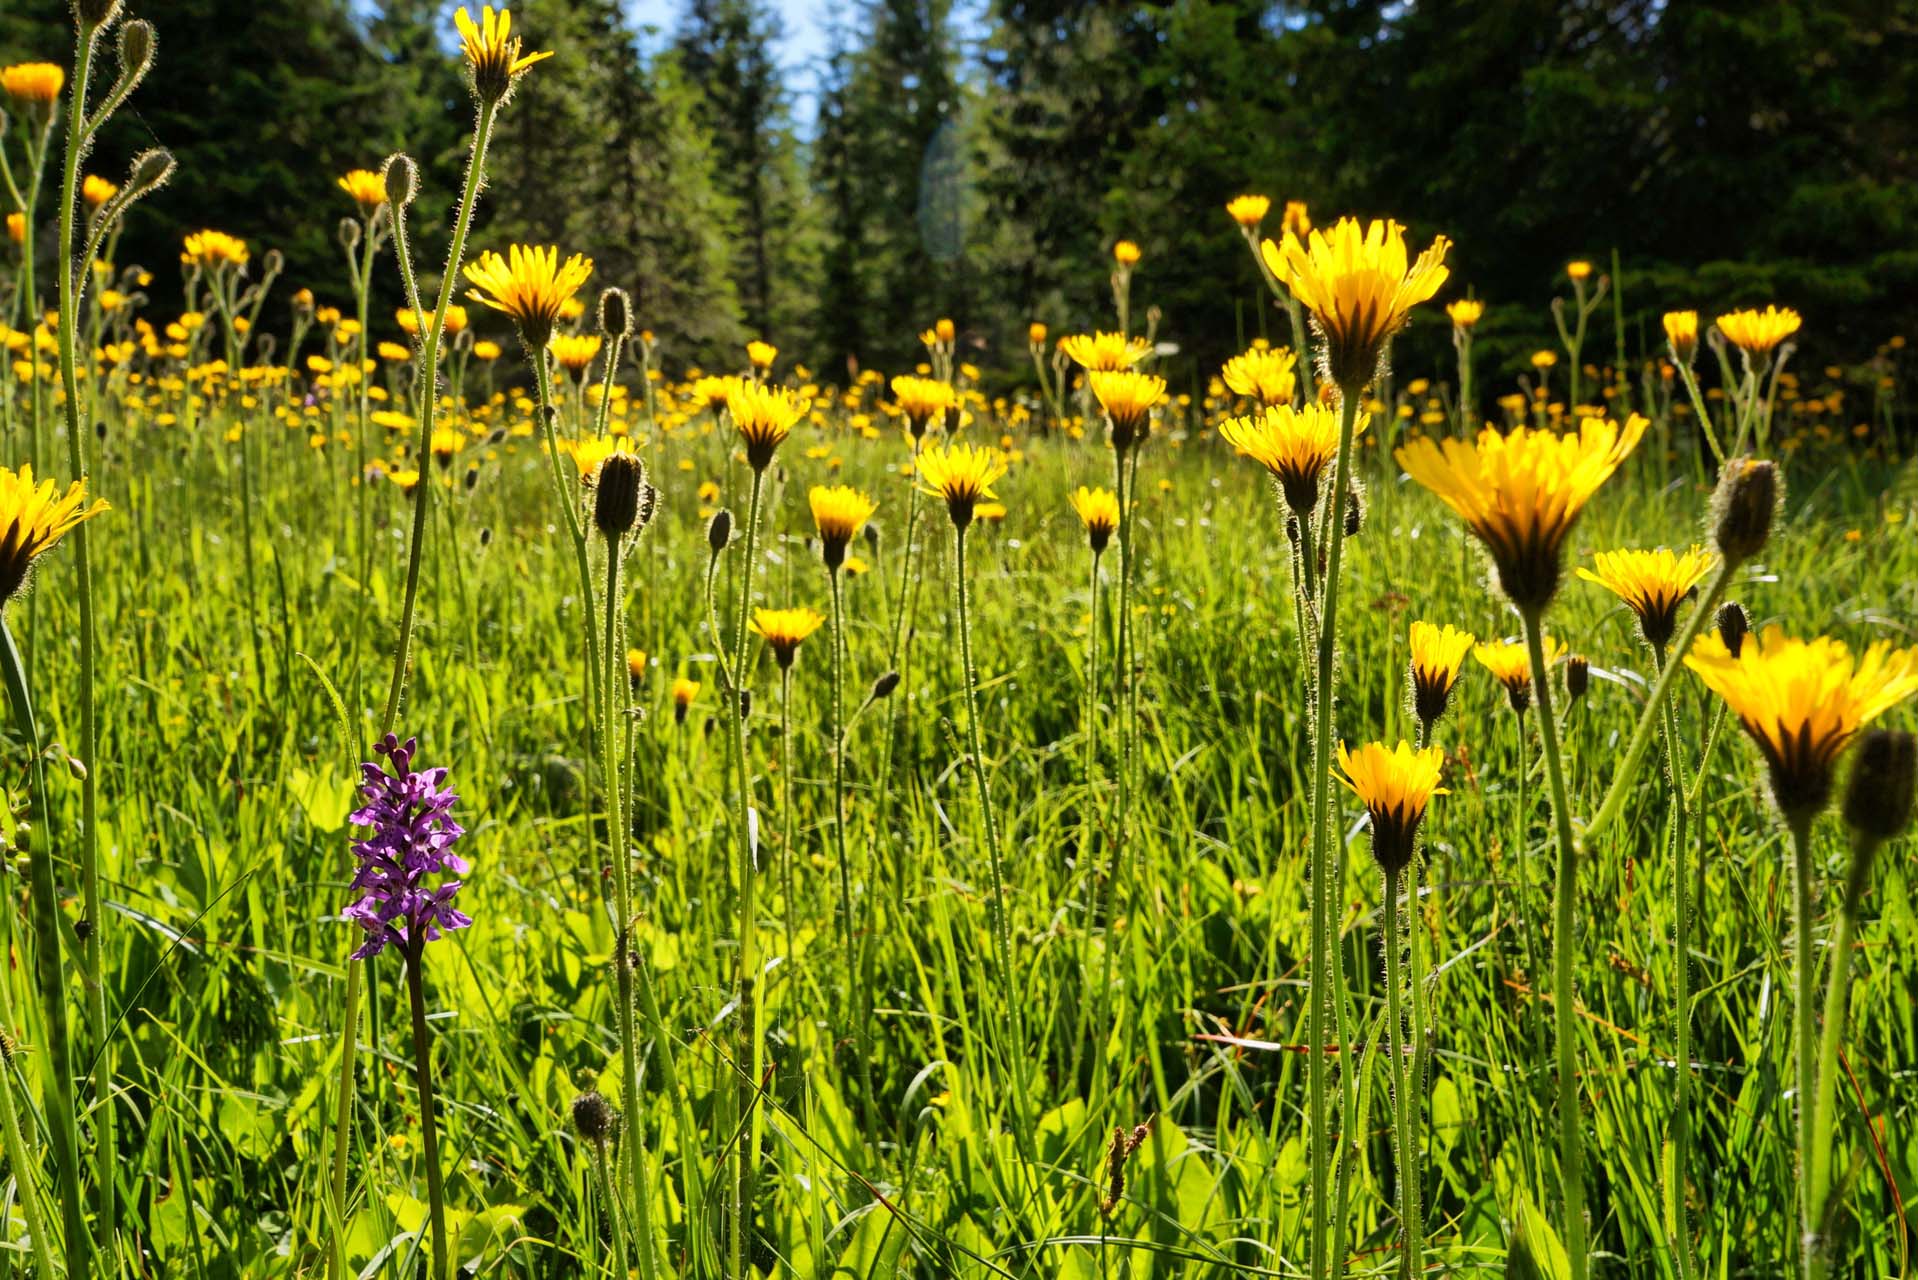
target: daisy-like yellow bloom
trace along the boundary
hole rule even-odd
[[[85,202],[89,207],[97,209],[103,206],[117,195],[120,189],[118,185],[100,176],[90,174],[85,176],[82,185],[82,195]]]
[[[1290,510],[1303,519],[1311,514],[1318,504],[1321,478],[1327,466],[1337,458],[1340,431],[1339,410],[1316,401],[1299,409],[1287,404],[1266,407],[1254,414],[1226,419],[1219,427],[1221,437],[1241,452],[1267,468],[1278,483]],[[1355,442],[1369,424],[1369,415],[1360,413],[1354,423]]]
[[[1695,545],[1681,556],[1668,549],[1601,552],[1595,556],[1593,569],[1578,568],[1579,578],[1601,585],[1621,598],[1637,615],[1643,636],[1661,654],[1674,633],[1678,607],[1716,563],[1711,553]]]
[[[472,77],[473,92],[483,104],[496,105],[505,99],[518,77],[534,64],[552,56],[551,51],[520,55],[521,39],[511,34],[511,19],[508,10],[482,6],[481,20],[476,24],[463,5],[455,13],[455,23]]]
[[[450,467],[453,460],[465,445],[465,437],[457,428],[441,426],[435,428],[430,438],[429,447],[432,456],[443,467]]]
[[[56,63],[31,62],[11,65],[0,69],[0,88],[10,100],[21,107],[45,109],[53,105],[59,97],[64,87],[66,75],[64,68]]]
[[[376,345],[376,353],[382,359],[397,363],[411,360],[413,356],[411,349],[404,345],[389,341],[382,341]]]
[[[769,465],[778,447],[790,434],[793,427],[810,407],[789,389],[768,387],[754,381],[737,381],[727,389],[726,404],[735,429],[746,446],[749,465],[758,473]]]
[[[1533,353],[1530,358],[1530,362],[1534,368],[1543,371],[1547,371],[1555,367],[1558,362],[1558,356],[1556,352],[1544,348]]]
[[[1121,268],[1129,269],[1140,261],[1142,253],[1136,242],[1128,239],[1121,239],[1114,244],[1112,253],[1115,261]]]
[[[50,549],[71,529],[109,509],[107,502],[98,499],[89,506],[84,481],[74,481],[62,495],[56,496],[56,484],[48,478],[35,485],[31,463],[23,463],[17,472],[0,465],[0,589],[0,607],[17,595],[25,582],[34,561]]]
[[[674,707],[675,724],[683,724],[688,712],[700,689],[700,682],[683,676],[675,679],[671,688],[671,695]]]
[[[961,442],[928,448],[920,456],[916,467],[922,491],[945,499],[953,525],[962,531],[971,523],[978,503],[998,498],[991,486],[1008,472],[1008,464],[997,451]]]
[[[503,354],[503,350],[499,344],[491,340],[482,339],[473,343],[472,354],[474,358],[484,361],[491,361],[499,359]]]
[[[746,352],[749,363],[754,369],[763,370],[769,369],[776,360],[778,352],[776,347],[763,341],[755,340],[747,343]]]
[[[1305,240],[1288,229],[1280,243],[1267,239],[1260,250],[1267,266],[1311,314],[1325,344],[1325,369],[1335,385],[1355,390],[1375,377],[1383,342],[1405,324],[1413,307],[1431,298],[1450,275],[1443,262],[1451,241],[1440,235],[1415,262],[1409,262],[1401,224],[1376,220],[1367,225],[1344,217],[1328,232],[1313,230]]]
[[[809,504],[822,545],[822,557],[829,570],[837,570],[843,562],[848,545],[870,519],[876,509],[876,504],[869,496],[850,486],[813,486],[809,493]]]
[[[1356,752],[1349,752],[1342,741],[1337,747],[1342,779],[1366,807],[1371,820],[1373,853],[1382,870],[1394,875],[1409,865],[1415,852],[1417,835],[1432,796],[1447,793],[1439,784],[1444,751],[1436,745],[1417,750],[1403,740],[1393,749],[1379,742],[1364,743]]]
[[[563,309],[592,274],[593,261],[575,253],[561,264],[557,247],[514,245],[506,258],[493,251],[485,251],[464,266],[464,275],[473,288],[468,295],[474,300],[510,316],[530,349],[544,348]]]
[[[569,452],[575,463],[579,479],[585,483],[593,476],[603,462],[617,451],[617,444],[613,437],[596,435],[574,442],[560,442],[562,451]]]
[[[1459,677],[1464,659],[1475,643],[1475,637],[1449,624],[1441,627],[1420,619],[1412,623],[1410,630],[1410,670],[1415,713],[1429,736],[1430,729],[1443,715],[1448,705],[1450,693]]]
[[[1143,339],[1129,339],[1118,333],[1100,331],[1095,333],[1070,335],[1060,340],[1060,347],[1069,357],[1087,371],[1112,371],[1128,369],[1150,354],[1151,348]]]
[[[1115,494],[1111,489],[1082,486],[1068,495],[1068,501],[1081,520],[1086,530],[1091,550],[1096,557],[1105,550],[1120,521],[1120,508]]]
[[[763,638],[773,650],[782,670],[791,666],[799,645],[823,624],[824,617],[807,606],[785,609],[757,608],[748,629]]]
[[[353,169],[337,179],[337,184],[359,207],[363,215],[369,215],[387,202],[388,198],[384,177],[379,173],[365,169]]]
[[[1718,316],[1716,323],[1724,337],[1750,356],[1767,357],[1783,342],[1801,329],[1802,319],[1796,310],[1769,305],[1763,312],[1753,309],[1741,310]]]
[[[649,657],[645,651],[637,648],[629,648],[626,654],[626,664],[630,682],[636,684],[643,680],[649,664]]]
[[[1269,211],[1271,203],[1269,197],[1253,194],[1242,194],[1229,201],[1225,207],[1229,216],[1242,228],[1253,229],[1261,223]]]
[[[395,319],[399,327],[407,334],[417,336],[421,327],[421,318],[411,307],[403,307],[396,310]]]
[[[936,321],[932,331],[937,343],[949,346],[956,340],[956,324],[949,318],[941,318]]]
[[[26,219],[23,213],[17,211],[6,214],[6,223],[8,238],[15,244],[24,243],[26,227]]]
[[[1036,347],[1043,347],[1047,340],[1049,329],[1043,322],[1030,322],[1028,329],[1028,337],[1029,345]]]
[[[1130,370],[1092,371],[1088,376],[1092,391],[1110,419],[1113,447],[1122,452],[1149,431],[1151,410],[1166,400],[1166,384],[1163,378]]]
[[[1254,348],[1231,358],[1223,367],[1221,375],[1227,387],[1236,394],[1257,400],[1262,405],[1290,404],[1295,391],[1297,356],[1289,347]]]
[[[1559,585],[1562,545],[1586,504],[1636,446],[1648,426],[1645,418],[1633,414],[1622,428],[1614,419],[1586,418],[1577,432],[1565,434],[1519,426],[1504,435],[1487,426],[1474,441],[1415,439],[1397,450],[1394,457],[1410,476],[1451,507],[1490,551],[1504,592],[1521,611],[1536,615],[1550,602]]]
[[[1528,650],[1524,641],[1501,641],[1478,644],[1472,649],[1473,657],[1490,672],[1505,690],[1513,710],[1521,714],[1531,703],[1532,675]],[[1541,643],[1545,664],[1548,668],[1565,656],[1567,649],[1551,635],[1541,635]]]
[[[599,353],[603,341],[597,334],[555,334],[548,343],[548,348],[557,364],[574,376],[583,376]]]
[[[922,435],[930,422],[936,417],[941,417],[956,404],[956,395],[951,385],[941,380],[908,375],[898,375],[892,379],[891,384],[896,406],[907,419],[909,432],[916,439]]]
[[[1473,329],[1482,317],[1484,310],[1483,301],[1464,297],[1446,305],[1445,311],[1456,329],[1467,330]]]
[[[448,304],[443,323],[443,329],[446,334],[452,335],[461,333],[468,327],[469,317],[466,308],[457,304]]]
[[[1565,270],[1568,278],[1575,282],[1581,283],[1590,278],[1593,272],[1593,266],[1589,261],[1581,260],[1574,260],[1567,263]]]
[[[1691,364],[1695,354],[1698,340],[1699,315],[1695,310],[1667,312],[1662,317],[1663,325],[1674,360],[1686,366]]]
[[[1857,659],[1843,642],[1825,636],[1807,641],[1789,636],[1774,624],[1755,637],[1746,637],[1736,658],[1717,634],[1702,636],[1685,660],[1688,667],[1725,700],[1767,760],[1774,799],[1789,820],[1804,822],[1824,807],[1830,795],[1835,759],[1862,727],[1918,691],[1918,648],[1895,649],[1888,641],[1875,642]]]
[[[1308,236],[1312,229],[1312,224],[1306,202],[1293,200],[1285,203],[1282,213],[1281,231],[1290,234],[1302,240]]]
[[[246,241],[222,232],[208,229],[189,234],[185,237],[181,263],[216,269],[226,266],[245,266],[251,257]]]

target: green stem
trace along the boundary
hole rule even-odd
[[[1126,450],[1115,450],[1115,497],[1118,508],[1119,579],[1115,633],[1115,678],[1113,694],[1116,711],[1114,818],[1109,836],[1111,849],[1105,880],[1102,913],[1104,947],[1097,999],[1094,1113],[1102,1113],[1109,1096],[1107,1049],[1110,1037],[1111,1006],[1118,940],[1116,927],[1126,844],[1130,781],[1131,730],[1128,695],[1132,682],[1130,632],[1132,553],[1131,545],[1133,496],[1128,483]]]
[[[1559,849],[1553,942],[1554,1039],[1558,1082],[1557,1097],[1560,1167],[1564,1212],[1561,1234],[1569,1262],[1571,1280],[1585,1280],[1588,1270],[1583,1163],[1583,1133],[1576,1068],[1576,1021],[1574,973],[1577,843],[1574,839],[1543,646],[1543,632],[1539,610],[1525,612],[1524,624]],[[1653,691],[1654,700],[1662,695],[1662,687]]]
[[[1690,969],[1689,940],[1691,915],[1687,794],[1679,754],[1679,729],[1674,699],[1669,692],[1662,700],[1666,757],[1672,796],[1674,831],[1673,847],[1674,1053],[1674,1103],[1671,1130],[1672,1157],[1668,1191],[1673,1253],[1680,1280],[1689,1280],[1697,1273],[1686,1198],[1690,1143]],[[1661,670],[1668,662],[1665,646],[1655,646],[1657,663]]]
[[[727,711],[731,724],[737,783],[734,814],[739,876],[738,912],[737,1005],[741,1033],[735,1069],[735,1123],[747,1130],[737,1142],[735,1178],[729,1228],[732,1275],[747,1278],[760,1119],[756,1105],[760,1057],[760,1039],[756,987],[758,973],[755,896],[757,871],[752,823],[751,770],[746,749],[743,700],[747,670],[744,643],[752,593],[764,472],[753,470],[740,589],[734,629]]]
[[[438,1145],[435,1093],[432,1074],[430,1033],[427,1027],[423,989],[424,928],[411,925],[404,950],[411,1016],[416,1086],[419,1098],[422,1139],[422,1158],[426,1166],[432,1245],[428,1274],[436,1280],[451,1275],[452,1261],[447,1246],[445,1227],[444,1192]]]
[[[845,823],[845,723],[843,702],[844,656],[844,622],[841,578],[836,568],[827,568],[831,608],[831,677],[830,704],[833,781],[833,835],[840,894],[840,916],[846,977],[845,1011],[854,1028],[853,1046],[861,1083],[865,1137],[872,1152],[877,1150],[877,1100],[873,1090],[870,1045],[869,1003],[859,987],[859,949],[853,924],[853,897]]]
[[[1851,972],[1851,948],[1877,842],[1873,837],[1856,834],[1841,913],[1831,938],[1831,963],[1816,1062],[1816,1087],[1811,1118],[1810,1202],[1817,1235],[1811,1248],[1812,1276],[1821,1277],[1829,1270],[1828,1233],[1833,1207],[1831,1202],[1837,1059],[1847,1013]]]
[[[1423,1237],[1420,1205],[1421,1147],[1417,1124],[1417,1105],[1412,1095],[1416,1074],[1409,1059],[1417,1041],[1408,1044],[1403,1021],[1399,894],[1403,883],[1401,871],[1387,869],[1384,873],[1383,901],[1385,914],[1384,947],[1386,952],[1388,1019],[1390,1038],[1400,1200],[1399,1208],[1403,1238],[1403,1273],[1412,1278],[1423,1272]]]
[[[36,1183],[28,1173],[34,1166],[33,1158],[22,1134],[11,1082],[13,1043],[11,1038],[14,1021],[9,982],[0,981],[0,1034],[8,1037],[5,1045],[0,1047],[0,1132],[4,1137],[8,1165],[15,1173],[15,1186],[39,1280],[54,1280],[54,1269]]]
[[[1793,929],[1794,1047],[1799,1234],[1799,1253],[1802,1275],[1816,1280],[1818,1255],[1816,1207],[1814,1203],[1813,1172],[1817,1158],[1812,1146],[1815,1105],[1818,1090],[1814,1002],[1817,961],[1813,950],[1812,929],[1815,901],[1811,839],[1811,814],[1788,816],[1787,823],[1792,843],[1794,907]]]

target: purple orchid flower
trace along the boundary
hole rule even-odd
[[[352,954],[356,960],[377,955],[390,943],[422,946],[449,930],[467,927],[473,921],[452,904],[462,884],[457,878],[427,884],[427,877],[466,873],[469,864],[451,850],[464,831],[451,814],[458,795],[443,785],[448,771],[444,768],[412,769],[417,740],[400,741],[391,733],[373,748],[380,761],[362,763],[362,806],[349,816],[353,824],[370,829],[370,836],[351,845],[359,866],[350,888],[364,894],[341,914],[367,932],[366,942]]]

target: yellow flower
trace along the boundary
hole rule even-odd
[[[645,651],[637,648],[629,648],[626,654],[626,659],[629,681],[636,683],[643,679],[649,664],[649,657]]]
[[[467,328],[469,319],[467,311],[464,307],[457,304],[448,304],[443,324],[443,331],[448,334],[459,334]]]
[[[575,376],[583,376],[600,351],[603,340],[597,335],[555,334],[549,341],[548,348],[557,364]]]
[[[383,341],[377,344],[376,353],[382,359],[393,362],[403,362],[411,360],[413,356],[411,349],[401,344],[389,341]]]
[[[454,458],[464,446],[465,439],[462,433],[456,428],[441,426],[434,429],[430,438],[429,449],[434,458],[444,467],[449,466]]]
[[[55,497],[55,481],[46,478],[36,488],[31,463],[23,463],[17,472],[0,465],[0,561],[0,605],[13,598],[23,586],[34,561],[50,549],[71,529],[109,509],[102,499],[88,505],[84,481],[74,481],[62,496]]]
[[[23,213],[17,211],[6,214],[6,224],[9,239],[14,243],[19,244],[24,242],[26,229],[26,219]]]
[[[780,609],[757,608],[748,629],[763,638],[773,650],[781,668],[790,668],[799,645],[822,625],[824,618],[810,607]]]
[[[835,570],[842,564],[847,546],[866,524],[876,509],[876,504],[869,496],[849,486],[813,486],[809,493],[809,502],[816,529],[821,539],[823,559],[828,569]]]
[[[899,375],[892,378],[891,385],[897,407],[907,417],[910,434],[915,438],[920,437],[933,417],[945,414],[956,402],[956,395],[949,384],[941,380],[908,375]]]
[[[1279,484],[1289,508],[1303,519],[1316,509],[1319,499],[1319,484],[1324,470],[1337,456],[1340,433],[1339,409],[1316,401],[1297,410],[1288,404],[1267,407],[1257,413],[1225,420],[1220,427],[1220,436],[1242,453],[1266,467]],[[1369,415],[1360,412],[1354,423],[1355,442],[1369,424]]]
[[[1445,307],[1446,313],[1458,330],[1469,330],[1476,326],[1484,313],[1484,303],[1478,299],[1465,298],[1456,300]]]
[[[1505,689],[1513,711],[1521,713],[1530,705],[1532,675],[1528,650],[1525,643],[1514,641],[1497,641],[1478,645],[1472,649],[1473,657],[1491,673]],[[1552,636],[1542,634],[1541,643],[1545,664],[1548,668],[1565,655],[1567,649]]]
[[[1150,353],[1151,347],[1141,339],[1129,339],[1117,333],[1096,332],[1092,334],[1070,335],[1061,339],[1060,346],[1071,359],[1088,371],[1110,371],[1128,369]]]
[[[517,245],[510,246],[508,258],[489,250],[464,266],[464,276],[473,287],[468,296],[513,318],[530,349],[544,348],[563,307],[585,283],[594,269],[591,261],[578,253],[561,263],[558,248]]]
[[[1271,202],[1268,197],[1252,194],[1244,194],[1231,199],[1225,207],[1229,216],[1241,227],[1250,229],[1255,228],[1261,223],[1269,211]]]
[[[251,259],[246,241],[212,229],[186,235],[181,260],[183,264],[203,266],[216,269],[227,265],[244,266]]]
[[[455,13],[455,23],[472,76],[474,92],[483,103],[496,104],[504,100],[519,75],[536,62],[552,56],[549,51],[520,56],[521,40],[511,34],[511,14],[503,8],[497,11],[487,5],[482,7],[481,21],[476,24],[463,5]]]
[[[1287,347],[1269,348],[1256,347],[1229,359],[1222,369],[1222,378],[1228,388],[1236,394],[1256,399],[1263,405],[1287,404],[1292,400],[1296,384],[1297,355]]]
[[[1115,493],[1110,489],[1081,486],[1067,497],[1070,504],[1081,520],[1087,532],[1091,550],[1095,556],[1103,552],[1120,521],[1120,509]]]
[[[1558,361],[1558,357],[1556,353],[1550,350],[1538,350],[1531,355],[1530,362],[1534,368],[1544,371],[1555,367]]]
[[[746,352],[750,365],[756,369],[769,369],[777,358],[777,348],[763,341],[755,340],[747,343]]]
[[[1795,310],[1769,305],[1762,313],[1754,309],[1741,310],[1717,317],[1716,325],[1727,339],[1749,355],[1765,356],[1800,329],[1803,320]]]
[[[49,108],[59,97],[65,84],[65,69],[59,65],[44,62],[15,64],[0,69],[0,85],[7,97],[20,106],[31,108]]]
[[[1674,359],[1689,367],[1695,354],[1698,337],[1699,314],[1694,310],[1667,312],[1663,317],[1663,325]]]
[[[1568,278],[1575,282],[1581,283],[1590,278],[1593,271],[1593,266],[1589,261],[1579,260],[1574,260],[1567,263],[1565,270]]]
[[[1487,426],[1475,441],[1416,439],[1397,450],[1395,457],[1409,475],[1451,507],[1491,552],[1504,592],[1521,611],[1537,614],[1550,602],[1559,584],[1561,547],[1577,518],[1596,491],[1634,449],[1649,424],[1636,414],[1621,428],[1614,420],[1586,418],[1577,433],[1561,436],[1552,431],[1517,426],[1504,436]]]
[[[1308,236],[1312,229],[1312,224],[1305,201],[1286,201],[1283,209],[1281,226],[1282,232],[1290,234],[1302,240]]]
[[[1863,726],[1918,691],[1918,648],[1894,649],[1887,640],[1875,643],[1857,660],[1844,643],[1827,637],[1806,641],[1791,637],[1774,624],[1756,638],[1746,637],[1736,658],[1716,633],[1699,639],[1685,663],[1725,700],[1767,760],[1774,798],[1787,818],[1806,821],[1823,807],[1829,797],[1835,758]]]
[[[1403,740],[1390,750],[1381,742],[1366,743],[1355,752],[1349,752],[1341,741],[1337,751],[1344,782],[1363,802],[1371,819],[1373,854],[1386,874],[1396,874],[1410,863],[1415,851],[1417,834],[1432,796],[1447,793],[1438,785],[1445,752],[1436,745],[1417,750]]]
[[[98,209],[114,198],[119,192],[118,185],[100,176],[88,174],[81,185],[84,202],[91,208]]]
[[[675,722],[683,724],[689,708],[697,696],[700,689],[700,682],[683,676],[675,679],[670,690],[675,712]]]
[[[939,318],[932,329],[936,342],[950,346],[956,339],[956,327],[954,321],[948,318]]]
[[[369,215],[387,202],[388,198],[384,177],[379,173],[364,169],[352,169],[337,180],[337,185],[358,204],[363,214]]]
[[[1678,607],[1713,567],[1714,556],[1696,545],[1679,557],[1666,547],[1654,551],[1632,550],[1599,553],[1594,557],[1595,570],[1578,569],[1578,577],[1601,585],[1621,598],[1637,614],[1644,637],[1661,654],[1674,633]]]
[[[1451,242],[1442,235],[1410,266],[1402,228],[1397,222],[1374,221],[1367,225],[1344,217],[1327,233],[1313,230],[1306,241],[1288,229],[1281,243],[1267,239],[1261,249],[1266,264],[1312,315],[1326,346],[1326,365],[1331,380],[1340,387],[1357,389],[1376,374],[1382,343],[1406,323],[1412,307],[1431,298],[1450,275],[1442,262]]]
[[[735,381],[727,388],[726,404],[735,429],[746,446],[749,465],[756,471],[763,471],[770,462],[777,448],[790,434],[793,427],[806,412],[808,404],[787,388],[771,388],[753,381]]]
[[[1166,399],[1166,384],[1163,378],[1127,370],[1093,371],[1088,375],[1092,391],[1111,420],[1113,446],[1122,452],[1150,428],[1150,411]]]
[[[473,343],[472,354],[475,358],[485,361],[490,361],[498,359],[502,356],[503,350],[497,342],[483,339]]]
[[[1429,736],[1430,728],[1443,715],[1467,654],[1474,644],[1474,636],[1448,624],[1441,628],[1422,620],[1412,623],[1410,630],[1410,666],[1415,713]]]
[[[1034,347],[1043,347],[1048,337],[1048,328],[1044,323],[1035,321],[1028,325],[1028,340],[1030,345]]]
[[[1140,248],[1133,240],[1121,239],[1114,244],[1112,253],[1115,261],[1120,267],[1129,269],[1140,261],[1142,254]]]
[[[970,524],[979,501],[997,498],[991,486],[1008,472],[1007,464],[1000,454],[984,447],[961,443],[955,443],[926,449],[918,459],[917,472],[922,484],[922,491],[945,499],[954,526],[963,531]]]

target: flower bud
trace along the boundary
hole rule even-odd
[[[1898,836],[1910,825],[1918,779],[1918,736],[1901,731],[1874,728],[1859,739],[1844,805],[1845,822],[1863,837],[1879,842]]]
[[[1364,518],[1363,501],[1356,485],[1348,490],[1343,522],[1344,536],[1348,538],[1357,536],[1362,527]]]
[[[710,550],[716,555],[724,550],[731,541],[733,518],[729,509],[721,508],[714,515],[709,523],[707,531],[707,539]]]
[[[1573,655],[1568,660],[1565,671],[1565,682],[1568,698],[1575,703],[1586,694],[1589,682],[1589,660],[1581,655]]]
[[[144,76],[151,64],[155,50],[155,30],[148,21],[135,19],[126,23],[118,30],[117,50],[122,76],[137,79]],[[110,11],[118,8],[118,0],[77,0],[76,9],[86,8],[105,9]],[[93,25],[103,25],[104,21]]]
[[[608,540],[614,540],[632,531],[638,523],[642,492],[647,488],[644,464],[631,453],[617,452],[605,458],[596,471],[594,482],[594,523]]]
[[[1736,659],[1740,656],[1743,644],[1750,631],[1749,620],[1743,606],[1736,602],[1727,602],[1718,609],[1716,620],[1718,634],[1732,658]]]
[[[362,225],[360,219],[353,217],[342,217],[337,228],[337,236],[342,246],[349,254],[357,251],[362,239]]]
[[[121,0],[74,0],[72,7],[78,24],[83,28],[100,28],[109,25],[117,15],[121,6]]]
[[[608,341],[630,337],[632,330],[632,317],[630,300],[624,290],[613,287],[602,291],[599,301],[598,316],[598,326],[601,333]]]
[[[601,1145],[611,1136],[617,1124],[618,1114],[608,1099],[595,1090],[576,1095],[571,1106],[572,1119],[576,1131],[581,1138],[596,1145]]]
[[[128,199],[137,198],[150,193],[169,181],[176,169],[176,162],[171,152],[164,148],[154,148],[141,153],[132,163],[125,189]]]
[[[870,695],[870,701],[879,701],[888,697],[896,690],[901,678],[900,673],[896,670],[887,670],[874,681]]]
[[[1733,565],[1740,564],[1762,551],[1768,539],[1781,495],[1778,471],[1772,462],[1742,457],[1727,463],[1714,500],[1716,543],[1726,562]]]
[[[382,167],[381,174],[390,205],[402,208],[410,204],[417,194],[418,180],[418,166],[404,152],[396,152],[388,157]]]

